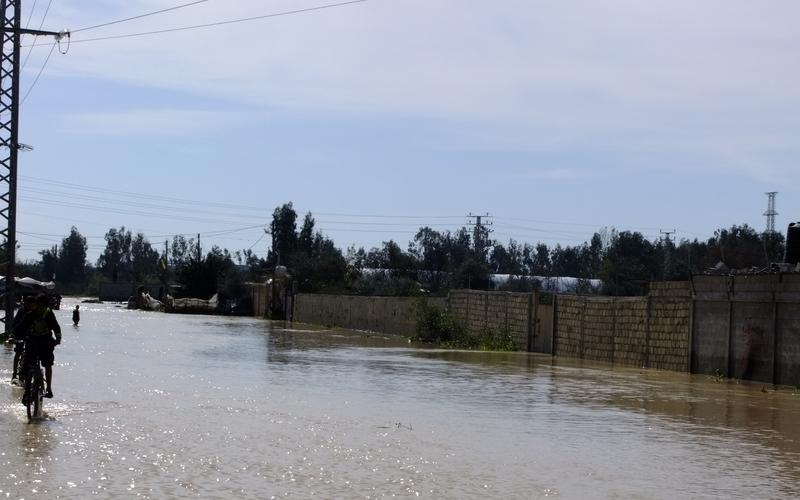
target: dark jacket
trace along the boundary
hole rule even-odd
[[[36,311],[31,311],[25,315],[19,323],[15,325],[12,333],[15,338],[24,338],[27,336],[36,337],[49,336],[52,331],[57,341],[61,342],[61,329],[52,310],[48,308],[43,314]]]

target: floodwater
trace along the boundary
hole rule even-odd
[[[69,320],[74,301],[66,300],[58,314],[65,340],[57,349],[53,400],[45,400],[46,419],[29,423],[19,399],[22,391],[8,384],[12,352],[0,347],[0,498],[333,498],[423,497],[430,498],[800,498],[800,391],[689,375],[583,364],[522,353],[483,353],[417,349],[401,339],[350,332],[282,328],[256,319],[170,315],[126,310],[112,304],[82,305],[82,323],[75,329]]]

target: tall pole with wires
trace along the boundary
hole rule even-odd
[[[60,33],[21,28],[22,0],[0,0],[0,13],[2,24],[0,28],[1,45],[0,52],[0,217],[8,223],[0,229],[0,252],[3,260],[0,267],[5,269],[5,314],[4,321],[8,331],[15,307],[16,245],[17,184],[19,141],[20,67],[21,35],[26,34],[61,37]]]

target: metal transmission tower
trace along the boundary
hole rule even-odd
[[[664,237],[666,244],[664,251],[663,276],[664,281],[667,281],[670,275],[671,271],[671,242],[672,244],[671,236],[677,232],[674,228],[672,231],[668,231],[660,230],[660,232]]]
[[[5,300],[5,316],[2,320],[9,324],[13,316],[15,307],[16,243],[17,183],[19,141],[20,65],[21,38],[22,34],[53,36],[60,40],[64,33],[21,28],[22,0],[0,0],[0,14],[2,21],[0,32],[2,39],[0,50],[0,218],[8,223],[0,229],[0,251],[3,260],[0,264],[0,269],[4,269],[6,289]]]
[[[776,210],[775,198],[778,193],[776,192],[768,192],[764,194],[768,195],[768,208],[763,215],[767,217],[767,225],[765,233],[770,235],[775,233],[775,216],[779,214]]]

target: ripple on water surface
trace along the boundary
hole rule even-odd
[[[351,497],[506,498],[665,498],[706,496],[720,498],[795,498],[800,496],[800,444],[798,425],[800,399],[790,391],[762,391],[760,386],[721,384],[702,377],[573,363],[520,353],[473,353],[417,349],[401,338],[308,328],[285,329],[255,319],[170,315],[134,311],[103,304],[82,306],[82,322],[79,328],[64,328],[64,343],[58,348],[54,387],[57,397],[45,403],[46,418],[28,424],[18,389],[8,384],[11,350],[0,350],[0,484],[0,498],[82,498],[91,497],[187,498]],[[73,301],[66,300],[58,320],[68,325]]]

